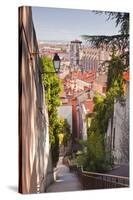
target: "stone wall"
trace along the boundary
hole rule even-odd
[[[127,87],[125,97],[124,95],[123,99],[116,100],[114,106],[114,111],[112,119],[110,119],[106,136],[107,145],[111,150],[114,157],[114,163],[118,165],[124,164],[128,165],[129,163],[129,83],[127,80],[126,87]]]
[[[42,85],[41,76],[41,67],[39,64],[39,57],[37,53],[39,52],[33,23],[32,18],[32,11],[30,7],[20,7],[19,10],[19,193],[35,193],[44,192],[45,188],[46,176],[49,157],[49,146],[48,123],[48,118],[47,109],[45,105],[44,90]]]

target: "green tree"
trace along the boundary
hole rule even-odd
[[[64,133],[63,141],[63,145],[66,146],[67,146],[69,141],[70,141],[71,136],[71,132],[69,123],[68,123],[67,119],[64,120],[64,124],[63,135]]]
[[[84,152],[83,153],[78,160],[83,162],[83,166],[88,170],[99,172],[102,172],[108,170],[112,165],[112,157],[111,152],[106,150],[105,143],[105,135],[107,131],[109,119],[113,116],[114,104],[114,100],[117,98],[121,97],[123,94],[123,87],[122,89],[123,78],[122,73],[123,75],[123,70],[124,66],[121,65],[123,64],[118,56],[116,56],[114,50],[111,57],[111,60],[107,62],[108,66],[108,76],[107,89],[106,96],[103,96],[98,93],[95,93],[93,100],[94,104],[94,108],[90,126],[88,129],[88,136],[86,146],[88,151]],[[85,159],[81,159],[81,156],[83,157],[83,155]]]
[[[103,171],[108,169],[108,166],[112,166],[112,157],[111,153],[106,151],[105,144],[105,134],[107,131],[108,123],[113,114],[114,104],[114,99],[122,97],[123,93],[123,71],[128,70],[129,60],[129,13],[111,12],[96,12],[96,14],[104,14],[108,16],[108,20],[114,19],[116,23],[116,26],[120,26],[119,34],[110,36],[108,35],[83,35],[83,38],[89,42],[93,46],[97,48],[105,48],[112,52],[110,60],[105,62],[108,70],[107,81],[107,88],[106,97],[100,96],[99,94],[95,94],[94,99],[94,113],[92,117],[90,128],[88,130],[88,137],[86,145],[87,147],[87,151],[83,152],[85,159],[82,160],[84,167],[89,170],[94,171]]]

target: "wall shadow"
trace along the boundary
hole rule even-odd
[[[11,186],[8,186],[6,187],[14,192],[17,192],[18,194],[18,187],[14,185],[9,185]]]

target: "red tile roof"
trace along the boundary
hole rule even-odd
[[[73,78],[77,78],[84,81],[89,82],[93,82],[95,79],[96,75],[96,71],[94,69],[93,71],[85,72],[83,72],[83,73],[79,71],[74,71],[70,73],[72,74],[67,75],[66,79]]]
[[[123,72],[123,77],[125,80],[129,80],[129,71],[127,72]]]

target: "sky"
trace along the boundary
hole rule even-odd
[[[81,39],[80,35],[109,35],[118,34],[119,28],[115,26],[115,21],[113,20],[107,20],[107,16],[105,16],[105,14],[100,15],[88,10],[69,9],[55,8],[33,7],[32,6],[32,10],[33,20],[37,36],[37,40],[41,41],[44,40],[60,40],[69,41],[77,39]]]

